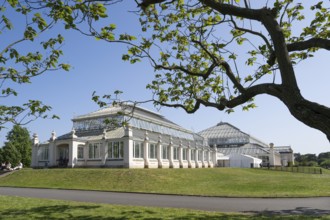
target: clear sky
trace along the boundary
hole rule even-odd
[[[2,100],[6,104],[22,103],[30,99],[39,99],[53,107],[53,113],[60,116],[61,120],[45,120],[39,119],[26,126],[31,133],[37,133],[41,142],[49,139],[53,130],[59,135],[69,132],[72,128],[71,119],[75,116],[95,111],[99,108],[91,99],[94,90],[99,94],[108,94],[116,90],[123,90],[122,100],[135,100],[139,101],[151,99],[151,91],[145,89],[146,84],[153,79],[153,71],[147,61],[132,65],[121,60],[121,56],[126,50],[126,46],[107,43],[83,36],[77,32],[61,32],[65,37],[65,43],[62,48],[64,52],[63,60],[73,66],[70,72],[59,71],[55,72],[49,72],[32,80],[32,84],[26,85],[15,85],[15,89],[19,92],[19,97]],[[238,107],[234,113],[229,114],[210,108],[202,108],[194,114],[187,114],[182,109],[161,108],[159,112],[168,119],[186,128],[197,132],[215,125],[221,121],[230,123],[245,132],[267,143],[273,142],[275,146],[290,145],[295,152],[306,153],[317,153],[330,151],[330,145],[324,134],[297,121],[280,101],[272,97],[264,95],[256,98],[257,108],[249,111],[243,111]],[[330,76],[329,72],[330,66],[329,53],[320,50],[315,57],[298,65],[295,70],[302,93],[306,98],[330,107],[329,88]],[[126,9],[117,8],[110,12],[120,30],[129,31],[139,31],[138,17],[127,10],[135,10],[134,1],[127,1]],[[6,135],[10,128],[0,131],[0,141],[4,141]],[[154,111],[157,111],[150,103],[142,106]],[[0,42],[1,48],[5,45]]]

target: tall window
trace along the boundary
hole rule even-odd
[[[208,152],[206,150],[204,153],[204,161],[208,161]]]
[[[89,146],[89,158],[92,159],[99,159],[100,157],[100,149],[101,143],[90,143]]]
[[[122,142],[109,142],[108,145],[108,158],[119,159],[123,158],[123,154],[124,142],[120,141]]]
[[[134,141],[133,144],[133,158],[142,158],[145,156],[143,155],[144,153],[143,143],[142,142]]]
[[[80,145],[78,147],[78,159],[83,159],[84,157],[84,146]]]
[[[183,160],[187,160],[187,153],[188,149],[187,148],[183,148],[182,151],[182,158]]]
[[[195,150],[193,149],[191,149],[191,160],[195,160]]]
[[[178,160],[179,158],[179,148],[178,147],[174,147],[173,150],[173,158],[174,160]]]
[[[153,143],[149,144],[149,158],[152,159],[157,159],[157,145],[155,144],[151,144]]]
[[[162,149],[162,159],[169,159],[169,146],[164,146],[163,144]]]
[[[39,146],[38,155],[39,160],[43,160],[47,161],[48,159],[48,154],[49,156],[48,152],[49,150],[48,146],[41,146],[40,148]]]
[[[208,161],[209,159],[209,155],[208,151],[205,151],[204,154],[204,161]]]
[[[203,154],[201,150],[198,150],[198,161],[202,161],[203,159]]]

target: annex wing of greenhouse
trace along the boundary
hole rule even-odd
[[[225,122],[221,122],[214,126],[206,129],[198,133],[200,135],[205,138],[209,145],[217,149],[217,167],[249,167],[272,166],[288,166],[289,164],[293,164],[294,160],[293,151],[290,146],[275,146],[271,142],[269,145],[246,133],[234,126]]]
[[[40,143],[36,134],[33,137],[32,160],[32,167],[114,167],[137,168],[202,168],[213,167],[216,162],[216,150],[209,146],[202,136],[181,127],[165,118],[159,114],[140,107],[128,105],[122,105],[107,107],[91,113],[73,118],[73,128],[71,132],[57,137],[54,131],[48,141]]]

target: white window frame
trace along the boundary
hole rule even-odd
[[[191,161],[192,160],[195,160],[196,154],[195,150],[193,149],[191,149],[190,153],[191,151],[190,156]]]
[[[182,151],[182,160],[187,160],[188,149],[187,148],[183,148]]]
[[[203,154],[201,150],[198,150],[198,161],[203,161]]]
[[[108,158],[111,159],[123,159],[124,153],[124,142],[122,141],[111,141],[113,142],[108,142]]]
[[[162,148],[162,159],[169,159],[169,146],[167,145],[163,145]]]
[[[49,159],[49,147],[47,146],[40,146],[39,148],[38,157],[39,161],[48,161]]]
[[[101,143],[90,143],[89,146],[89,153],[88,151],[89,155],[88,154],[89,158],[90,159],[100,159],[100,153]]]
[[[204,151],[204,161],[208,161],[208,152],[206,151]]]
[[[133,141],[133,158],[144,158],[144,149],[143,142],[137,141]]]
[[[179,158],[179,147],[173,147],[173,160],[178,160]]]
[[[84,145],[78,145],[77,151],[77,155],[78,159],[84,159]]]
[[[149,147],[148,158],[151,159],[157,159],[157,144],[151,143],[150,142]]]

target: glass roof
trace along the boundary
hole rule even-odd
[[[220,145],[242,145],[248,143],[249,143],[249,135],[241,131],[237,128],[233,126],[228,123],[221,122],[217,124],[217,125],[199,132],[198,134],[208,139],[209,146],[210,145],[215,145],[213,144]]]
[[[163,116],[159,114],[145,109],[137,106],[131,107],[133,106],[111,106],[92,113],[87,114],[80,116],[75,117],[73,120],[73,127],[77,132],[97,130],[101,131],[108,126],[104,123],[105,119],[117,120],[119,123],[123,122],[127,122],[131,127],[145,130],[157,133],[191,141],[197,141],[203,146],[203,137],[193,133],[193,132],[182,127],[168,120]],[[117,115],[119,111],[122,115]]]
[[[236,154],[257,155],[268,155],[269,153],[269,149],[266,148],[266,149],[258,145],[252,144],[247,144],[242,147],[236,147],[222,148],[218,148],[217,151],[225,155]]]
[[[293,151],[291,147],[292,146],[277,146],[275,148],[274,146],[274,150],[277,152],[282,153],[293,153]]]

